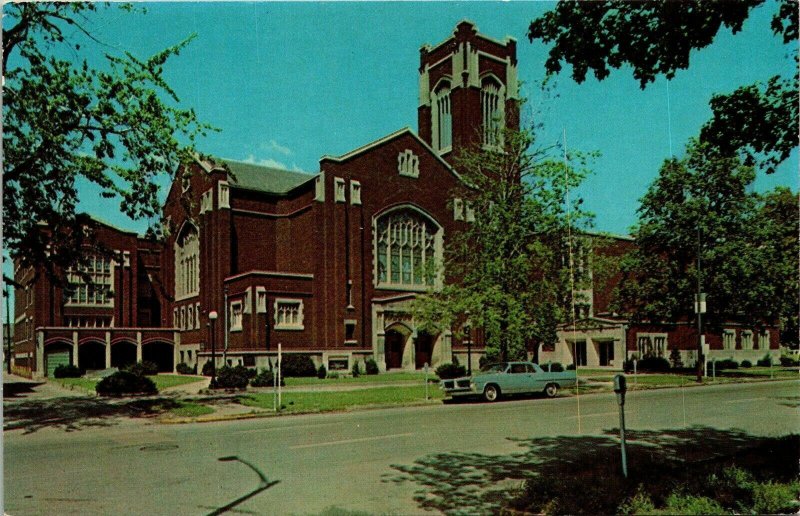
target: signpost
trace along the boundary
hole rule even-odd
[[[429,393],[428,388],[429,390],[428,383],[428,378],[429,366],[427,362],[424,363],[425,381],[425,397],[426,401],[429,400]]]
[[[621,450],[623,477],[627,478],[627,461],[626,452],[625,429],[624,407],[625,399],[625,394],[627,389],[625,376],[621,374],[617,374],[614,378],[614,391],[616,394],[617,402],[619,406],[620,420]]]
[[[282,352],[282,344],[278,342],[277,374],[277,399],[278,411],[282,407],[282,403],[281,394],[282,396],[281,387],[281,374]]]

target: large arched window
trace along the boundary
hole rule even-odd
[[[199,292],[199,238],[197,228],[191,224],[188,223],[184,225],[175,242],[175,299],[181,299],[197,295]]]
[[[375,246],[377,286],[381,286],[425,289],[436,284],[438,268],[441,263],[442,247],[442,230],[437,224],[417,210],[410,208],[404,208],[391,211],[377,219],[375,226],[376,233]]]
[[[433,122],[433,134],[434,148],[439,151],[447,151],[451,149],[452,145],[452,121],[451,110],[450,83],[444,79],[437,85],[432,96]]]
[[[505,94],[504,89],[500,83],[492,76],[485,77],[481,84],[482,134],[482,144],[488,146],[500,146],[502,143],[502,129],[505,123],[504,110],[504,100]]]

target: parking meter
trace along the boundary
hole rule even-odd
[[[627,478],[627,461],[626,452],[625,429],[624,407],[626,388],[626,377],[620,373],[614,376],[614,389],[619,407],[620,415],[620,427],[621,449],[623,475]]]
[[[620,406],[624,405],[625,401],[625,394],[627,389],[626,384],[626,377],[621,374],[617,374],[614,378],[614,392],[616,393],[617,401]]]

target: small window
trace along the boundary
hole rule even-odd
[[[275,329],[280,330],[302,330],[304,327],[303,323],[304,317],[304,306],[302,300],[286,299],[275,299],[274,313]]]
[[[454,220],[464,220],[464,204],[463,200],[459,198],[455,198],[453,201],[453,209],[454,213],[453,214]]]
[[[200,304],[196,302],[195,307],[195,329],[200,329]]]
[[[179,319],[180,329],[184,330],[188,327],[186,313],[186,307],[182,307],[180,308],[180,312]]]
[[[328,371],[348,371],[349,362],[348,358],[344,357],[337,357],[335,358],[329,358],[328,363]]]
[[[336,177],[334,178],[335,188],[335,201],[338,202],[342,202],[342,203],[346,201],[345,196],[345,180],[341,178]]]
[[[325,202],[325,173],[321,172],[315,179],[315,196],[314,200],[320,202]]]
[[[255,367],[255,356],[253,355],[245,355],[243,358],[243,365],[246,367]]]
[[[361,205],[361,186],[360,182],[351,179],[350,184],[350,199],[352,205]]]
[[[357,343],[355,331],[356,331],[357,320],[347,319],[349,320],[345,320],[345,344],[352,344]]]
[[[191,174],[190,174],[187,169],[182,175],[182,192],[186,193],[189,189],[191,184]]]
[[[742,332],[741,341],[741,350],[753,350],[753,336],[752,331],[746,330]]]
[[[230,303],[229,322],[229,332],[242,331],[242,301],[235,301]]]
[[[725,350],[731,350],[735,349],[735,330],[725,330],[723,334],[723,346]]]
[[[257,297],[257,308],[256,306],[257,313],[266,313],[267,309],[267,298],[266,291],[264,287],[256,287]]]

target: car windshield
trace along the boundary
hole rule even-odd
[[[489,364],[480,369],[484,372],[502,372],[506,369],[507,365],[506,363],[492,363],[494,364]]]

